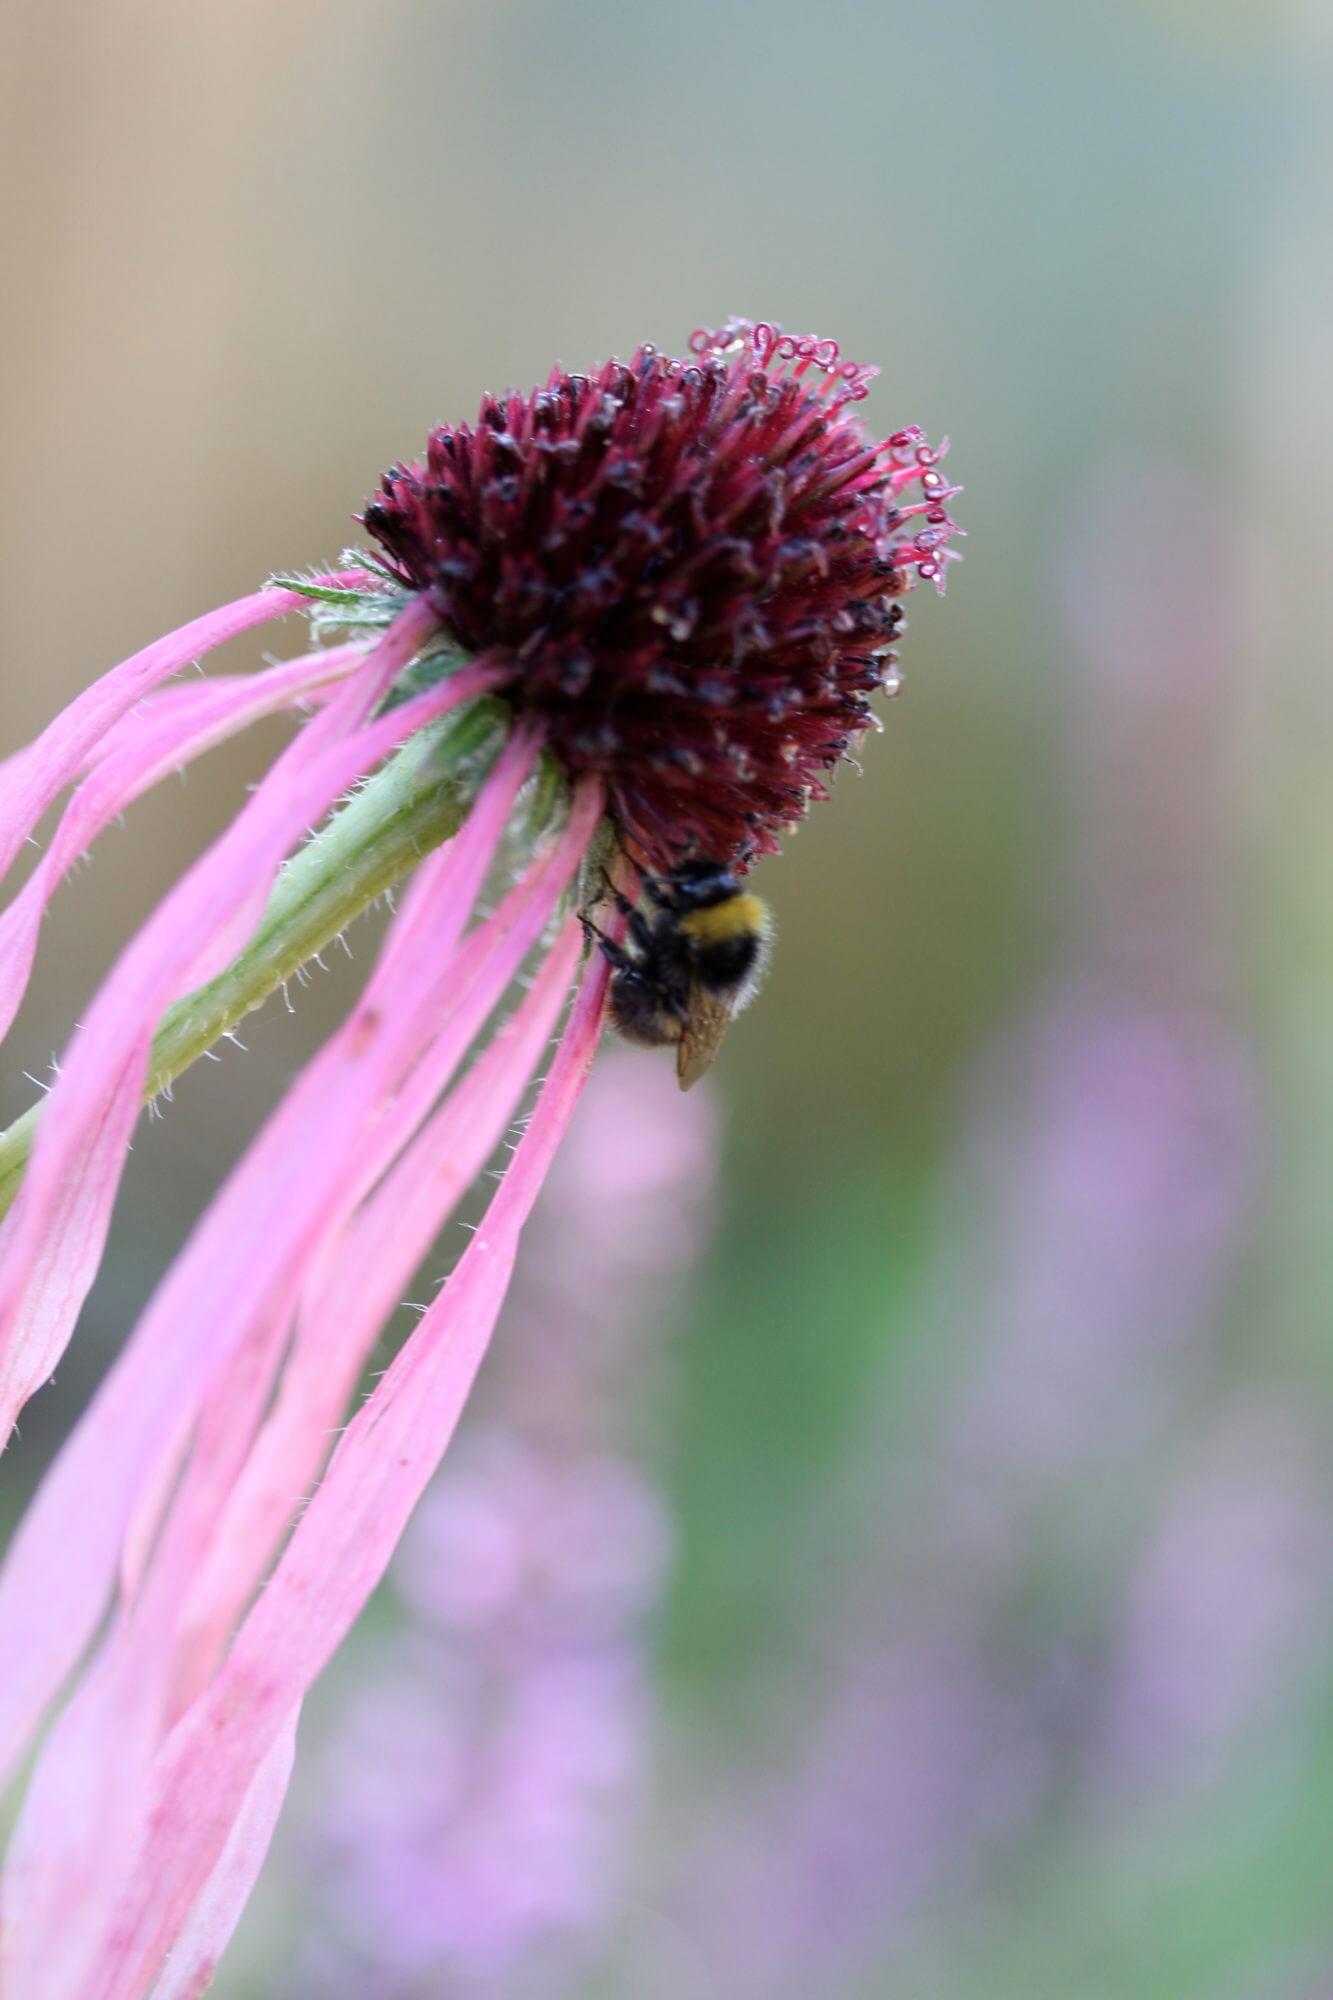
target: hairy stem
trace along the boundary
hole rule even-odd
[[[213,1046],[415,866],[424,855],[454,835],[466,815],[483,765],[482,752],[496,735],[497,709],[484,699],[409,742],[285,866],[276,883],[264,917],[251,942],[219,977],[170,1007],[154,1038],[144,1100],[152,1098]],[[0,1134],[0,1217],[8,1210],[21,1182],[43,1108],[38,1102]]]

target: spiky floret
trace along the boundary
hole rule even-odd
[[[786,336],[773,324],[732,321],[717,332],[695,331],[690,360],[669,360],[649,345],[589,376],[554,370],[543,389],[484,399],[477,424],[436,429],[421,463],[395,465],[362,516],[402,583],[426,595],[458,644],[503,671],[510,700],[540,721],[550,747],[568,771],[600,773],[623,838],[641,861],[659,870],[694,852],[732,863],[777,846],[775,835],[826,792],[823,779],[869,724],[871,695],[892,678],[892,645],[903,624],[899,599],[917,577],[943,583],[951,493],[920,430],[902,429],[880,443],[851,412],[875,371],[840,360],[836,342]]]

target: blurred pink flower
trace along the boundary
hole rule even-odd
[[[1237,1396],[1185,1451],[1139,1564],[1130,1576],[1111,1658],[1101,1726],[1090,1760],[1092,1780],[1121,1811],[1185,1786],[1202,1787],[1216,1772],[1236,1742],[1291,1704],[1325,1659],[1333,1546],[1325,1428],[1290,1395],[1269,1390],[1263,1396]]]
[[[1230,1269],[1250,1183],[1252,1108],[1239,1048],[1220,1023],[1114,1002],[1077,985],[1052,995],[989,1050],[970,1100],[957,1185],[922,1339],[939,1372],[916,1384],[894,1377],[910,1416],[876,1409],[855,1517],[876,1524],[875,1540],[843,1565],[817,1569],[808,1586],[811,1668],[790,1768],[730,1779],[715,1818],[685,1863],[685,1920],[711,1975],[737,1997],[849,1991],[922,1937],[947,1934],[950,1912],[974,1909],[979,1889],[1083,1774],[1070,1771],[1081,1737],[1099,1735],[1106,1662],[1081,1660],[1078,1635],[1029,1628],[1020,1610],[1064,1521],[1076,1547],[1085,1523],[1070,1497],[1161,1431],[1184,1369],[1196,1362]],[[1200,1641],[1182,1604],[1170,1632],[1157,1632],[1159,1674],[1197,1670]],[[1311,1613],[1309,1585],[1280,1594],[1274,1619]],[[1105,1771],[1093,1775],[1092,1799],[1106,1797]],[[1164,1655],[1168,1639],[1183,1655],[1174,1669]],[[1135,1650],[1124,1669],[1147,1678]],[[1301,1537],[1280,1517],[1271,1533]],[[884,1427],[901,1426],[886,1457]]]

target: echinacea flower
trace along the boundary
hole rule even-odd
[[[202,1991],[250,1889],[283,1797],[301,1699],[366,1602],[446,1445],[488,1341],[527,1215],[579,1095],[600,1032],[607,965],[590,958],[531,1120],[469,1250],[369,1398],[337,1434],[380,1327],[460,1197],[499,1144],[558,1023],[584,947],[577,916],[609,861],[632,888],[636,869],[695,855],[742,868],[796,818],[870,718],[868,696],[890,677],[899,598],[917,576],[942,577],[949,488],[916,430],[874,442],[853,415],[870,372],[839,361],[836,345],[734,321],[675,363],[644,347],[630,361],[485,405],[477,428],[435,432],[423,467],[397,467],[364,517],[390,562],[355,556],[335,575],[263,591],[178,631],[112,671],[5,767],[0,793],[0,859],[7,863],[68,782],[79,779],[43,861],[0,921],[0,1025],[11,1021],[31,965],[42,910],[62,874],[128,800],[257,715],[307,704],[315,710],[230,826],[151,914],[84,1011],[42,1108],[0,1141],[0,1433],[57,1364],[96,1271],[139,1107],[398,879],[412,878],[363,994],[271,1116],[169,1271],[37,1494],[0,1575],[0,1767],[8,1775],[73,1682],[37,1758],[10,1847],[1,1897],[7,1990],[48,2000],[165,2000]],[[264,674],[163,688],[170,676],[233,633],[311,606],[348,637]],[[491,915],[477,917],[478,894],[500,872],[510,881]],[[485,1032],[521,974],[530,982],[513,1014]],[[363,787],[287,862],[295,845],[355,786]]]

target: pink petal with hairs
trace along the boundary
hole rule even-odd
[[[260,1579],[325,1459],[348,1401],[384,1321],[467,1187],[483,1168],[520,1098],[519,1072],[529,1075],[551,1035],[574,970],[579,939],[570,933],[545,962],[529,994],[385,1181],[374,1199],[348,1226],[320,1284],[308,1302],[275,1406],[235,1487],[200,1565],[182,1621],[182,1673],[177,1689],[193,1696]]]
[[[458,837],[421,869],[370,982],[350,1019],[306,1068],[213,1204],[157,1292],[84,1417],[67,1441],[20,1525],[0,1578],[0,1652],[13,1645],[12,1670],[0,1678],[0,1774],[7,1770],[93,1631],[109,1589],[129,1512],[172,1450],[235,1343],[284,1325],[297,1300],[309,1249],[354,1157],[358,1134],[415,1061],[448,1004],[452,949],[533,753],[531,742],[511,740]],[[462,675],[375,723],[362,737],[388,742],[393,725],[414,727],[442,707],[471,675]],[[414,892],[422,878],[440,883],[437,904],[424,906]]]
[[[128,713],[94,746],[83,769],[89,773],[108,760],[134,750],[148,731],[188,735],[210,724],[215,715],[225,722],[233,706],[245,711],[253,700],[253,711],[225,729],[216,740],[260,716],[297,707],[344,678],[367,655],[371,642],[365,638],[322,648],[248,672],[213,674],[170,684]]]
[[[334,1225],[337,1230],[411,1140],[449,1082],[465,1050],[503,998],[505,992],[552,919],[595,830],[600,807],[600,791],[586,786],[577,797],[565,832],[506,895],[497,909],[466,938],[450,973],[450,1016],[382,1115],[358,1164],[357,1176],[345,1185],[346,1206]]]
[[[0,1037],[8,1031],[27,985],[44,910],[60,879],[122,810],[157,782],[261,717],[291,707],[312,689],[346,675],[365,650],[362,645],[350,645],[307,656],[267,672],[176,691],[188,699],[146,719],[132,718],[128,732],[121,723],[107,740],[92,772],[72,798],[42,861],[0,919]]]
[[[532,1121],[485,1219],[452,1276],[369,1400],[353,1418],[275,1573],[249,1613],[226,1662],[162,1747],[146,1819],[146,1836],[128,1871],[122,1900],[97,1962],[100,2000],[138,2000],[222,1854],[251,1784],[292,1710],[350,1628],[386,1568],[402,1528],[442,1456],[488,1343],[507,1285],[521,1229],[580,1094],[598,1040],[607,971],[599,956],[590,966]]]
[[[189,1476],[172,1512],[188,1514],[185,1534],[168,1531],[138,1610],[121,1616],[94,1669],[57,1725],[33,1782],[7,1880],[11,1961],[15,1977],[39,1965],[52,2000],[74,1999],[94,1972],[93,1957],[118,1877],[104,1857],[132,1851],[148,1770],[152,1721],[161,1719],[183,1582],[191,1574],[207,1522],[216,1526],[212,1495],[194,1488]],[[378,1262],[374,1296],[354,1297],[357,1347],[362,1352],[372,1342],[387,1307],[444,1216],[503,1132],[554,1025],[577,959],[580,935],[571,923],[515,1017],[488,1047],[429,1133],[383,1190],[406,1203],[410,1186],[416,1216],[391,1247],[388,1283]],[[595,811],[561,843],[568,861],[560,874],[571,874],[595,820]],[[324,1330],[331,1344],[346,1345],[350,1300]],[[285,1525],[298,1472],[289,1467],[287,1492],[279,1496],[279,1533]],[[320,1413],[322,1457],[328,1418],[341,1414],[341,1403]],[[119,1749],[97,1763],[95,1745],[115,1742]],[[215,1602],[215,1611],[228,1625],[237,1608]],[[254,1551],[259,1565],[273,1542],[271,1522],[265,1546]],[[509,980],[496,978],[493,991],[497,999]],[[259,1579],[251,1573],[243,1597]],[[13,1885],[28,1890],[26,1904]]]
[[[389,1254],[393,1267],[386,1282],[378,1259],[372,1296],[354,1292],[325,1325],[324,1369],[314,1380],[315,1405],[304,1412],[307,1438],[312,1414],[318,1422],[315,1462],[304,1469],[289,1463],[286,1487],[276,1495],[276,1516],[265,1523],[262,1540],[250,1544],[251,1565],[241,1578],[227,1520],[212,1517],[205,1537],[167,1535],[170,1569],[160,1575],[156,1561],[145,1592],[143,1615],[120,1626],[120,1645],[133,1660],[137,1699],[139,1682],[165,1689],[167,1666],[174,1654],[180,1664],[172,1706],[179,1700],[183,1672],[201,1684],[212,1659],[257,1583],[275,1542],[290,1524],[292,1492],[304,1485],[329,1447],[329,1428],[344,1413],[348,1383],[333,1351],[354,1344],[360,1357],[370,1348],[389,1306],[463,1188],[495,1147],[549,1038],[569,987],[580,946],[579,933],[570,925],[511,1023],[498,1033],[451,1100],[451,1117],[437,1121],[430,1137],[449,1148],[446,1167],[437,1155],[429,1169],[415,1154],[411,1164],[416,1212],[415,1234],[402,1231]],[[89,1839],[90,1859],[130,1851],[150,1772],[147,1758],[136,1773],[117,1760],[117,1788],[100,1787],[98,1832]],[[98,1897],[91,1896],[79,1875],[58,1864],[48,1885],[47,1921],[68,1928],[68,1910],[79,1909],[85,1951],[98,1934],[97,1916],[106,1910],[105,1890],[119,1881],[116,1871],[103,1868]],[[196,1559],[224,1544],[232,1566],[220,1572],[236,1592],[206,1600],[192,1593],[193,1617],[181,1625],[182,1578],[191,1575]],[[332,1407],[327,1400],[327,1374],[343,1374],[344,1393]],[[208,1498],[196,1494],[192,1528],[205,1519]],[[397,1174],[393,1192],[407,1196],[407,1175]],[[115,1730],[115,1716],[104,1711],[104,1728]],[[421,1195],[422,1175],[436,1195]],[[108,1678],[113,1697],[124,1679]],[[188,1484],[179,1506],[190,1503]],[[109,1845],[108,1827],[119,1837]]]
[[[300,1135],[300,1144],[321,1150],[326,1164],[321,1176],[304,1167],[267,1167],[256,1191],[260,1203],[281,1204],[281,1219],[269,1223],[267,1256],[278,1230],[292,1243],[273,1310],[261,1310],[241,1332],[234,1318],[236,1288],[218,1298],[218,1327],[233,1326],[213,1339],[213,1382],[202,1376],[196,1386],[201,1422],[183,1482],[173,1501],[171,1533],[193,1535],[183,1572],[193,1576],[217,1540],[219,1516],[244,1466],[280,1367],[297,1290],[327,1237],[338,1230],[361,1196],[367,1177],[390,1163],[416,1123],[402,1128],[402,1109],[416,1104],[418,1121],[494,1009],[547,923],[590,837],[594,820],[581,813],[553,853],[531,871],[526,893],[482,964],[487,977],[462,984],[458,972],[469,946],[449,954],[536,753],[533,743],[517,736],[508,743],[457,841],[419,869],[362,1002],[342,1034],[344,1067],[357,1063],[362,1071],[350,1112],[340,1105],[340,1081],[326,1053],[320,1059],[324,1080],[303,1095],[317,1132]],[[196,1664],[177,1678],[177,1702],[226,1634],[216,1630],[190,1648]],[[366,1022],[379,1020],[386,1060],[378,1081],[368,1059]],[[297,1234],[288,1223],[295,1206],[288,1188],[300,1173],[307,1221]],[[423,1102],[416,1087],[423,1068],[439,1080]],[[222,1261],[235,1255],[235,1237],[219,1240]],[[425,1007],[412,1004],[414,984],[428,997]],[[423,1035],[436,1037],[418,1061]],[[343,1117],[341,1142],[333,1121]],[[381,1107],[397,1091],[388,1115]]]
[[[125,952],[89,1008],[47,1101],[24,1182],[0,1233],[0,1441],[6,1437],[24,1399],[48,1377],[63,1350],[97,1267],[147,1072],[152,1032],[165,1008],[222,969],[247,939],[261,916],[277,867],[300,834],[352,782],[416,728],[487,684],[484,670],[468,669],[361,729],[356,726],[429,629],[430,614],[414,603],[327,707],[285,751],[233,824],[166,897]]]
[[[448,915],[427,909],[419,936],[414,926],[407,951],[428,953],[448,991],[449,1013],[444,1025],[389,1103],[348,1149],[340,1184],[321,1205],[319,1221],[325,1244],[307,1249],[306,1264],[316,1269],[355,1208],[424,1118],[544,928],[578,858],[576,853],[563,867],[564,846],[546,854],[507,895],[498,909],[449,955],[466,913],[465,902],[479,890],[489,857],[485,845],[499,834],[499,820],[523,776],[518,766],[512,764],[508,775],[496,768],[503,791],[492,789],[473,811],[468,838],[460,836],[417,872],[416,889],[433,884],[447,872]],[[121,1569],[124,1589],[132,1593],[137,1586],[188,1441],[192,1413],[165,1448],[159,1467],[143,1482],[128,1533]],[[395,920],[385,951],[414,913],[410,899]],[[127,1436],[119,1420],[112,1426],[106,1448],[113,1451]],[[313,1093],[317,1109],[327,1110],[329,1100],[322,1086]],[[219,1262],[232,1255],[226,1237],[218,1239]],[[283,1170],[271,1164],[265,1169],[276,1184]],[[203,1285],[211,1280],[197,1275],[192,1282]],[[245,1169],[258,1170],[252,1155]]]
[[[348,1092],[327,1048],[315,1062],[325,1075],[322,1087],[311,1088],[309,1073],[292,1096],[304,1108],[306,1129],[295,1134],[309,1150],[324,1152],[323,1190],[295,1165],[295,1187],[273,1159],[257,1190],[270,1209],[262,1246],[233,1236],[230,1253],[248,1242],[246,1269],[277,1267],[275,1283],[266,1290],[196,1273],[197,1296],[205,1303],[185,1329],[199,1346],[199,1322],[218,1324],[215,1345],[230,1355],[226,1372],[204,1404],[200,1428],[140,1600],[121,1613],[99,1656],[52,1733],[29,1787],[5,1878],[6,1938],[12,1971],[22,1990],[30,1971],[40,1966],[46,1992],[79,1994],[115,1878],[104,1857],[130,1851],[151,1754],[164,1729],[182,1600],[270,1396],[297,1287],[281,1259],[300,1260],[319,1239],[323,1203],[336,1197],[336,1178],[354,1161],[358,1122],[374,1115],[381,1091],[414,1059],[420,1045],[425,997],[438,1009],[447,981],[450,949],[536,753],[530,738],[507,744],[459,840],[452,876],[432,856],[419,875],[435,895],[409,895],[361,1002],[337,1042],[356,1089]],[[443,967],[426,947],[437,937],[444,947]],[[360,1115],[337,1125],[346,1099]],[[116,1746],[99,1762],[97,1744]],[[383,1061],[370,1061],[373,1040]],[[202,1398],[207,1376],[194,1385]]]
[[[291,590],[265,589],[212,611],[160,639],[103,675],[66,707],[38,738],[0,765],[0,875],[6,873],[16,853],[62,788],[80,772],[92,747],[133,705],[155,686],[232,637],[308,606],[308,600]],[[318,579],[324,584],[365,583],[363,572],[342,572]]]

